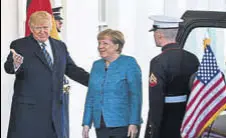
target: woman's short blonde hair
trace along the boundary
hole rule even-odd
[[[125,42],[123,33],[117,30],[107,29],[103,31],[98,34],[97,39],[98,40],[102,40],[106,38],[107,37],[111,38],[111,40],[114,44],[118,44],[118,50],[117,50],[120,54],[121,52]]]
[[[29,19],[29,23],[28,21],[30,27],[32,27],[34,25],[41,24],[47,22],[49,22],[50,26],[51,29],[52,25],[52,17],[48,12],[44,11],[37,11],[33,13],[32,13]]]

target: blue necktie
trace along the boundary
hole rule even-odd
[[[45,57],[50,68],[52,69],[53,63],[52,65],[52,60],[50,56],[45,47],[47,45],[44,43],[41,44],[42,50],[42,51]]]

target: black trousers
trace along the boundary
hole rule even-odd
[[[106,128],[100,128],[96,129],[96,132],[97,138],[127,138],[128,127],[113,127],[109,128],[105,127]]]
[[[128,126],[118,127],[106,127],[105,123],[103,119],[103,116],[101,116],[101,121],[100,128],[96,129],[96,132],[97,138],[128,138],[130,137],[127,137],[128,131]],[[137,138],[139,137],[139,132],[138,130]],[[138,129],[139,131],[139,128]]]

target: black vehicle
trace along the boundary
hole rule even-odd
[[[184,22],[180,24],[179,33],[178,31],[177,40],[178,42],[181,47],[195,54],[200,58],[202,57],[203,51],[202,42],[205,34],[209,31],[210,39],[212,39],[213,43],[211,46],[215,54],[217,60],[218,66],[220,66],[221,71],[225,74],[226,72],[226,12],[206,11],[186,11],[181,18],[185,21]],[[226,111],[223,111],[211,125],[207,128],[205,132],[201,137],[202,138],[226,138]]]

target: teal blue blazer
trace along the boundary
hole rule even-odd
[[[127,126],[131,124],[138,125],[142,123],[141,115],[142,101],[142,80],[141,71],[139,66],[134,58],[129,56],[120,55],[115,61],[111,62],[107,70],[105,68],[105,62],[103,58],[94,62],[91,72],[89,83],[88,91],[86,99],[85,108],[83,119],[83,125],[87,125],[91,127],[91,124],[94,123],[94,128],[99,128],[100,124],[101,114],[103,115],[104,120],[107,127],[114,127]]]

